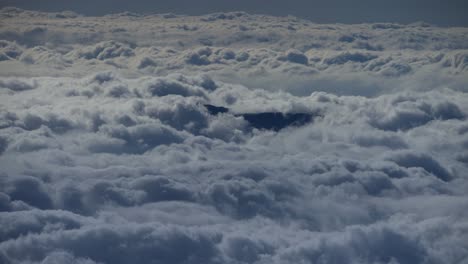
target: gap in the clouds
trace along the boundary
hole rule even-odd
[[[234,116],[241,117],[249,123],[252,128],[269,130],[278,131],[285,128],[293,126],[300,126],[305,125],[313,121],[314,117],[314,114],[308,113],[293,113],[271,112],[261,112],[259,113],[246,113],[234,114]],[[206,104],[205,103],[205,107],[211,115],[216,115],[229,112],[228,108]]]

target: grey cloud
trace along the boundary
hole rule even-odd
[[[344,64],[348,62],[357,62],[362,63],[377,58],[377,57],[378,56],[367,53],[361,53],[357,52],[353,53],[345,52],[332,57],[326,58],[322,61],[326,64],[331,64],[329,65],[336,64]]]
[[[0,31],[0,142],[0,262],[18,263],[242,263],[463,263],[467,261],[466,232],[467,146],[466,45],[466,28],[442,28],[424,24],[316,24],[293,17],[277,17],[236,13],[220,13],[203,16],[117,14],[100,17],[87,17],[69,13],[46,13],[3,8],[0,12],[3,26]],[[283,129],[268,129],[253,123],[271,121],[260,117],[310,115],[314,119],[297,126],[285,122]]]
[[[385,146],[392,149],[408,148],[407,144],[403,139],[396,135],[392,134],[384,134],[376,133],[375,135],[363,133],[352,137],[352,141],[357,143],[359,145],[364,147],[381,146]]]
[[[93,261],[88,258],[77,258],[75,257],[71,254],[65,251],[57,251],[49,254],[47,256],[41,263],[42,264],[56,264],[60,263],[81,264],[93,264],[98,263]]]
[[[3,152],[7,149],[8,145],[8,144],[7,140],[3,137],[0,137],[0,155],[4,153]]]
[[[114,146],[109,149],[100,145],[99,141],[95,142],[91,142],[89,146],[90,150],[98,151],[113,150],[117,153],[143,153],[157,146],[164,144],[179,143],[183,141],[184,136],[172,128],[156,124],[148,124],[146,125],[139,125],[129,128],[122,126],[104,126],[100,128],[100,131],[105,134],[110,136],[111,141],[109,142]]]
[[[29,211],[21,211],[4,213],[0,219],[4,228],[0,236],[3,241],[14,239],[31,234],[39,234],[43,232],[48,233],[60,230],[66,230],[77,229],[89,223],[91,221],[83,217],[68,212],[37,210],[33,210]]]
[[[42,118],[36,115],[28,113],[23,119],[19,126],[27,130],[36,130],[44,126],[56,133],[63,133],[73,128],[73,123],[65,118],[60,117],[55,114],[48,114],[46,117]]]
[[[203,96],[204,94],[202,89],[196,87],[192,87],[173,80],[156,79],[156,80],[148,82],[146,85],[146,89],[148,93],[152,96],[164,96],[172,94],[184,96]]]
[[[392,101],[393,109],[379,120],[373,121],[377,127],[386,130],[405,130],[424,125],[433,120],[440,119],[440,120],[459,119],[464,119],[465,115],[456,104],[449,102],[441,102],[435,105],[432,105],[425,102],[418,103],[413,101],[412,98],[404,99],[406,98],[397,98],[393,103]]]
[[[306,56],[300,52],[292,50],[291,52],[291,50],[287,52],[286,57],[288,61],[292,62],[306,65],[308,64],[308,60],[307,56]]]
[[[139,178],[131,183],[132,188],[139,190],[143,190],[146,194],[147,200],[156,202],[159,201],[175,201],[179,200],[184,201],[189,201],[194,199],[194,194],[182,184],[174,182],[167,178],[159,176],[147,176]]]
[[[122,56],[126,56],[126,57],[134,55],[133,51],[128,45],[120,43],[113,41],[109,41],[107,42],[103,42],[96,44],[96,45],[78,52],[77,56],[88,60],[93,59],[103,60]]]
[[[209,47],[205,47],[205,48],[198,49],[196,52],[190,53],[187,56],[186,61],[187,63],[201,66],[202,65],[207,65],[211,64],[209,57],[212,53],[211,49]]]
[[[89,258],[94,261],[99,262],[126,263],[130,261],[139,262],[152,259],[159,263],[197,263],[201,262],[208,263],[220,263],[218,251],[215,246],[220,239],[219,235],[186,228],[167,227],[159,225],[144,226],[125,227],[99,226],[82,230],[72,230],[63,232],[38,235],[33,235],[4,243],[1,248],[7,255],[17,259],[37,261],[43,259],[48,255],[59,249],[73,252],[76,257],[83,258]],[[119,248],[119,244],[121,249],[116,251],[110,249]],[[28,254],[21,253],[26,249]]]
[[[2,61],[5,60],[17,59],[22,53],[23,51],[20,46],[13,42],[3,40],[0,42],[1,54],[0,56]]]
[[[316,262],[332,263],[347,262],[353,259],[357,261],[363,261],[367,263],[389,263],[393,262],[402,263],[415,263],[424,262],[425,254],[423,247],[417,241],[413,241],[404,235],[391,229],[385,228],[379,228],[364,230],[358,228],[350,230],[349,234],[349,238],[345,238],[345,242],[333,241],[328,241],[306,244],[291,253],[285,254],[281,257],[286,261],[294,262],[303,259],[307,261]]]
[[[274,253],[274,248],[265,241],[256,241],[248,238],[242,237],[229,237],[226,242],[226,255],[231,258],[240,262],[241,263],[254,263],[260,260],[262,255],[269,255]]]
[[[412,167],[420,167],[424,169],[428,172],[439,178],[444,181],[450,181],[453,177],[447,169],[443,167],[435,160],[430,156],[426,154],[416,153],[409,151],[401,151],[403,152],[398,152],[391,155],[388,159],[394,162],[403,167],[411,168]]]
[[[37,83],[29,83],[21,80],[15,79],[7,79],[5,80],[0,80],[0,87],[8,89],[19,92],[33,89],[37,87]]]
[[[40,180],[34,177],[28,176],[20,176],[16,177],[5,183],[7,185],[2,188],[9,195],[10,199],[15,200],[19,200],[24,202],[32,206],[42,209],[47,209],[52,208],[53,204],[52,200],[49,195],[47,189],[46,185]]]
[[[117,85],[112,87],[111,87],[108,93],[109,96],[113,97],[117,97],[117,98],[121,97],[125,97],[129,96],[130,92],[128,88],[124,85]]]
[[[249,218],[258,214],[273,215],[280,215],[281,213],[274,211],[281,210],[274,204],[274,194],[262,189],[262,188],[257,187],[257,183],[247,180],[231,180],[213,184],[208,190],[208,195],[212,201],[213,204],[222,212],[241,218]]]

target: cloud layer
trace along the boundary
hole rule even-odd
[[[6,8],[1,10],[0,53],[0,262],[9,263],[404,263],[468,263],[468,173],[468,98],[467,94],[468,44],[466,28],[439,28],[424,24],[401,25],[393,24],[321,25],[291,17],[281,18],[240,13],[225,13],[194,17],[167,14],[146,16],[128,13],[101,17],[85,17],[70,13],[42,13]],[[304,124],[276,130],[257,129],[247,117],[263,113],[309,114],[315,117]],[[214,115],[205,104],[226,107],[229,111]]]

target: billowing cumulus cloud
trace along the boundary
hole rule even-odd
[[[71,13],[43,13],[4,7],[0,12],[2,23],[0,37],[0,263],[11,263],[401,263],[468,263],[468,124],[467,72],[468,68],[468,30],[464,28],[443,28],[422,24],[399,25],[387,23],[350,25],[316,24],[295,18],[252,15],[240,12],[199,16],[118,14],[99,17],[86,17]]]

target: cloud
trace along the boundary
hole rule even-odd
[[[176,81],[170,79],[168,80],[161,79],[157,79],[146,84],[146,89],[150,96],[164,96],[172,94],[184,96],[184,97],[189,96],[203,96],[203,90],[199,88],[195,87],[188,86]]]
[[[305,55],[301,52],[297,50],[288,50],[286,53],[284,58],[279,58],[281,59],[285,59],[291,62],[301,64],[307,65],[308,63],[308,59],[306,55]]]
[[[6,183],[7,185],[2,188],[8,195],[12,200],[19,200],[24,202],[34,207],[42,209],[48,209],[53,207],[52,200],[47,192],[47,188],[42,181],[34,177],[28,176],[21,177],[16,177],[12,179]]]
[[[0,262],[11,263],[234,263],[462,263],[467,260],[466,233],[468,128],[466,124],[468,109],[466,82],[466,29],[384,23],[351,25],[314,24],[297,18],[228,13],[198,16],[118,14],[99,17],[88,17],[67,13],[43,13],[10,8],[0,10],[3,26],[0,31],[0,143]]]
[[[97,262],[127,263],[129,261],[141,262],[152,258],[158,263],[197,263],[201,262],[210,263],[220,263],[216,260],[219,254],[214,244],[220,239],[218,235],[187,228],[168,227],[155,225],[151,226],[133,226],[125,228],[108,226],[102,226],[81,230],[72,230],[59,233],[53,233],[38,235],[32,235],[26,238],[20,238],[16,241],[6,242],[2,248],[11,257],[35,261],[48,258],[57,251],[72,251],[76,257],[84,259],[88,258]],[[26,254],[21,253],[24,249],[30,253]],[[121,248],[117,251],[111,250],[113,248]]]
[[[156,202],[168,200],[169,201],[186,200],[188,201],[193,200],[193,195],[189,189],[179,183],[173,182],[169,179],[159,176],[145,176],[136,180],[131,183],[132,188],[139,190],[143,190],[146,194],[147,200]]]
[[[330,65],[337,64],[344,64],[348,62],[356,62],[361,63],[369,61],[374,59],[378,56],[367,53],[362,53],[358,52],[352,53],[348,52],[344,52],[331,57],[325,58],[323,62]]]
[[[6,139],[2,137],[0,137],[0,155],[7,149],[8,145],[8,143]]]
[[[1,80],[0,83],[0,87],[8,89],[12,91],[19,92],[29,90],[36,88],[37,84],[35,83],[29,83],[21,80],[15,79],[9,79],[5,80]]]
[[[399,263],[416,263],[423,262],[426,253],[419,243],[391,229],[384,228],[361,229],[357,228],[349,231],[349,237],[345,238],[345,242],[334,241],[333,239],[327,240],[321,243],[317,241],[311,243],[307,243],[290,253],[284,255],[284,259],[291,262],[303,260],[314,262],[319,261],[326,262],[346,262],[352,260],[359,261],[363,261],[367,263],[390,263],[394,262]]]
[[[450,173],[435,160],[431,156],[424,154],[416,153],[405,151],[401,152],[398,152],[391,155],[388,159],[394,162],[403,167],[411,168],[412,167],[420,167],[424,169],[428,172],[445,181],[449,181],[452,177]]]
[[[197,51],[188,54],[186,60],[187,63],[196,65],[200,66],[203,65],[207,65],[211,64],[211,63],[208,57],[213,53],[209,47],[205,47],[205,48],[198,49]]]
[[[88,146],[89,150],[96,152],[106,152],[108,151],[116,153],[142,153],[162,144],[180,143],[184,140],[182,134],[177,132],[172,128],[156,124],[148,124],[146,125],[139,125],[128,128],[122,125],[118,126],[104,126],[100,128],[101,133],[108,136],[111,141],[100,142],[99,138],[91,141]]]
[[[78,52],[76,56],[87,60],[94,59],[100,60],[104,60],[112,58],[124,56],[126,57],[134,55],[133,50],[127,45],[113,41],[107,41],[105,42],[101,42],[91,47],[82,50]]]
[[[389,111],[382,116],[378,117],[378,120],[371,121],[375,126],[384,130],[405,130],[414,128],[428,123],[434,120],[444,120],[457,119],[464,120],[465,115],[455,103],[447,101],[445,102],[439,102],[436,104],[432,104],[422,101],[419,102],[410,96],[406,98],[404,96],[399,98],[395,98],[389,107]]]

